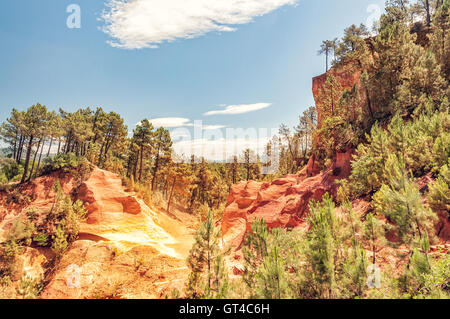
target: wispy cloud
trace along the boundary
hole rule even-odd
[[[273,104],[269,103],[257,103],[255,104],[248,104],[234,105],[226,106],[225,109],[221,110],[215,110],[204,113],[205,116],[218,115],[229,115],[242,114],[251,112],[263,109],[271,106]]]
[[[108,43],[114,47],[129,49],[154,48],[164,42],[169,42],[179,39],[194,38],[213,31],[222,32],[229,32],[237,30],[235,26],[249,23],[255,17],[264,15],[282,6],[295,4],[298,0],[132,0],[106,0],[106,7],[101,16],[105,24],[102,30],[113,39]]]
[[[204,130],[217,130],[222,129],[228,127],[224,125],[195,125],[194,123],[194,126],[201,127],[203,131]]]
[[[190,124],[190,119],[184,118],[172,117],[169,117],[165,118],[158,118],[149,120],[149,122],[153,124],[153,126],[159,128],[159,127],[170,128],[186,126],[192,126],[191,122]]]
[[[162,127],[167,128],[190,127],[198,127],[204,130],[217,130],[222,129],[228,127],[225,125],[207,125],[200,121],[195,121],[193,124],[190,119],[186,118],[170,117],[165,118],[158,118],[149,120],[152,125],[157,128]],[[140,122],[136,124],[136,125],[140,125]]]

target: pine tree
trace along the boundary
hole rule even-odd
[[[423,204],[421,195],[416,185],[409,177],[402,159],[396,156],[391,154],[386,163],[386,168],[388,184],[383,184],[381,188],[373,197],[374,206],[379,213],[383,214],[388,218],[395,223],[395,229],[401,243],[413,245],[417,238],[422,238],[427,234],[433,234],[434,224],[436,220],[436,215],[428,208]]]
[[[328,68],[329,64],[329,57],[333,51],[333,53],[335,52],[337,39],[335,39],[330,41],[331,40],[322,41],[321,47],[319,51],[318,50],[318,55],[323,55],[323,53],[326,57],[326,72],[330,69]]]
[[[153,125],[145,118],[136,128],[134,132],[134,139],[139,148],[139,156],[136,157],[139,161],[139,174],[138,181],[141,182],[144,168],[144,160],[145,154],[148,149],[152,147],[154,133],[153,132]]]
[[[430,40],[430,48],[434,54],[436,59],[445,75],[447,82],[450,78],[450,22],[449,18],[450,12],[450,1],[444,0],[442,4],[437,8],[436,13],[431,25],[432,31],[428,36]],[[447,97],[449,94],[447,91]]]
[[[170,206],[173,200],[174,194],[182,195],[187,197],[190,193],[190,189],[192,186],[193,177],[189,174],[189,170],[188,165],[184,164],[177,164],[171,165],[166,167],[164,173],[165,178],[168,180],[170,189],[168,201],[166,211],[169,212],[170,210]]]
[[[160,168],[164,165],[168,158],[170,158],[171,152],[172,143],[169,131],[161,127],[156,130],[155,135],[155,144],[154,149],[155,149],[153,170],[152,189],[153,193],[155,191],[157,186],[158,176]]]
[[[187,296],[191,298],[225,298],[227,294],[226,290],[228,283],[228,275],[225,269],[224,260],[224,253],[220,243],[221,239],[221,232],[215,225],[211,211],[210,211],[195,237],[195,242],[191,250],[187,261],[190,271],[189,280],[186,289]]]
[[[427,196],[429,202],[431,207],[436,210],[440,210],[450,212],[450,172],[449,165],[444,165],[441,169],[438,177],[435,182],[431,183],[429,186],[429,192]]]
[[[382,246],[385,242],[385,236],[383,223],[378,219],[371,213],[366,216],[366,220],[364,226],[362,235],[364,240],[367,241],[369,247],[372,252],[372,264],[376,264],[376,254],[378,250],[377,247]]]
[[[57,226],[55,234],[52,239],[53,241],[51,248],[54,253],[55,253],[57,257],[61,257],[63,253],[67,250],[69,243],[68,245],[68,240],[67,235],[64,229],[64,224],[61,224]]]
[[[29,168],[31,156],[33,149],[43,129],[47,114],[47,110],[45,106],[43,106],[38,103],[38,104],[32,106],[24,113],[23,120],[23,129],[24,135],[27,140],[27,147],[25,161],[25,167],[21,182],[24,183],[28,178],[30,170]]]

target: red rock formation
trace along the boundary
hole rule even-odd
[[[105,214],[110,213],[120,213],[139,214],[141,211],[141,207],[137,200],[133,197],[124,192],[120,177],[113,173],[95,168],[88,180],[81,185],[78,191],[78,198],[82,200],[85,204],[85,206],[89,213],[88,218],[88,224],[96,224],[101,222]]]
[[[232,186],[228,199],[222,222],[222,231],[226,242],[235,248],[239,248],[243,241],[245,234],[250,231],[252,222],[262,219],[266,222],[269,228],[287,228],[304,227],[304,218],[309,209],[310,200],[320,201],[326,192],[335,197],[338,186],[335,182],[336,179],[348,178],[351,173],[351,161],[354,150],[348,149],[341,151],[337,151],[330,165],[326,170],[321,172],[313,154],[306,167],[297,175],[290,175],[285,178],[275,180],[271,183],[259,183],[254,181],[242,182]],[[333,68],[325,74],[313,78],[313,92],[318,114],[318,127],[320,127],[323,119],[321,109],[320,92],[330,73],[338,80],[344,90],[359,84],[361,72],[351,72],[352,67],[347,67],[342,70],[337,71]],[[450,240],[450,223],[448,212],[439,213],[440,221],[436,228],[438,236],[445,241]],[[370,211],[371,207],[370,202],[360,199],[353,202],[354,209],[362,215]],[[425,185],[431,180],[426,178],[420,182]]]
[[[310,159],[306,167],[297,175],[290,175],[285,178],[275,180],[271,183],[260,183],[252,181],[238,183],[232,187],[227,202],[222,223],[222,232],[227,243],[237,248],[241,245],[246,232],[251,231],[251,223],[262,218],[267,224],[270,229],[279,227],[288,228],[303,227],[305,214],[309,211],[309,204],[311,200],[320,201],[325,192],[335,196],[338,185],[333,181],[346,178],[350,175],[351,169],[350,162],[354,150],[347,150],[337,153],[330,166],[322,173],[316,163],[314,154]],[[318,127],[323,120],[320,105],[319,93],[329,74],[333,74],[338,80],[344,89],[349,89],[359,82],[360,74],[350,73],[346,71],[335,72],[333,68],[329,72],[313,79],[313,91],[318,113]]]
[[[319,98],[321,90],[327,79],[329,75],[333,75],[335,77],[342,87],[343,91],[342,94],[346,89],[350,90],[355,84],[359,84],[360,80],[361,74],[360,72],[354,72],[354,70],[349,70],[349,68],[343,68],[342,70],[338,70],[331,68],[328,72],[321,75],[313,78],[313,82],[312,89],[316,105],[318,115],[317,122],[319,129],[323,120],[323,116],[321,110],[322,102]]]
[[[309,211],[309,204],[310,200],[319,201],[326,192],[335,195],[338,185],[333,181],[348,177],[350,172],[351,151],[344,153],[339,153],[330,168],[323,172],[314,176],[308,176],[308,166],[297,175],[288,175],[287,177],[275,180],[271,183],[261,183],[253,181],[241,182],[232,186],[228,199],[222,222],[222,231],[226,242],[237,249],[242,243],[246,232],[251,231],[251,224],[255,221],[262,219],[266,222],[269,228],[293,228],[303,226],[305,214]]]

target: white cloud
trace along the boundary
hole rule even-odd
[[[203,130],[217,130],[222,129],[228,127],[224,125],[198,125],[194,124],[194,126],[199,127]]]
[[[250,23],[255,17],[264,15],[285,5],[294,5],[299,0],[107,0],[106,7],[101,16],[104,23],[103,31],[114,39],[108,42],[114,47],[129,49],[154,48],[164,42],[169,42],[180,39],[194,38],[213,31],[224,32],[236,31],[235,26]]]
[[[168,128],[178,127],[187,126],[192,126],[191,122],[190,124],[190,119],[185,118],[170,117],[166,118],[162,118],[152,119],[148,121],[153,124],[153,126],[157,128],[161,127]]]
[[[259,110],[269,107],[273,104],[270,103],[255,103],[257,104],[252,104],[232,105],[228,106],[223,110],[217,110],[211,111],[204,113],[205,116],[216,115],[227,115],[242,114]]]
[[[223,138],[211,139],[207,138],[191,139],[187,139],[174,143],[174,151],[179,155],[185,158],[189,158],[193,154],[199,158],[204,157],[208,160],[217,161],[228,161],[235,155],[240,156],[245,149],[249,148],[259,154],[263,154],[268,141],[271,140],[267,137],[259,137],[245,138],[241,137],[237,138]]]
[[[222,129],[228,127],[224,125],[205,125],[200,121],[195,121],[193,124],[190,119],[186,118],[170,117],[165,118],[159,118],[148,120],[152,125],[157,128],[161,127],[168,128],[193,127],[198,127],[204,130],[217,130]],[[135,125],[140,125],[140,122]]]

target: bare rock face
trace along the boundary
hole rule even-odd
[[[183,260],[174,258],[160,254],[156,249],[149,246],[139,246],[119,255],[114,244],[109,242],[95,242],[84,240],[79,240],[71,245],[70,249],[63,256],[53,276],[41,295],[42,299],[83,299],[87,298],[112,299],[125,298],[129,299],[142,298],[164,298],[173,288],[182,289],[188,273]]]
[[[338,71],[333,68],[331,68],[328,72],[321,75],[313,78],[313,87],[312,89],[317,109],[318,115],[318,127],[320,127],[323,120],[323,115],[321,109],[322,102],[319,97],[322,89],[329,75],[333,75],[335,77],[342,87],[343,91],[346,89],[351,89],[355,85],[359,85],[361,75],[360,72],[349,71],[350,64],[348,67]]]
[[[126,194],[123,189],[120,177],[113,173],[95,168],[88,180],[81,185],[78,191],[78,198],[82,200],[85,204],[85,206],[89,213],[88,218],[88,224],[97,224],[103,222],[107,214],[121,213],[136,214],[141,213],[141,206],[135,198]]]
[[[277,179],[270,183],[263,183],[252,181],[244,181],[232,186],[228,199],[222,222],[222,230],[226,244],[236,248],[240,247],[246,233],[251,231],[251,224],[255,221],[263,219],[270,228],[290,228],[303,227],[305,214],[309,211],[309,201],[320,201],[325,193],[336,194],[337,186],[334,180],[348,177],[350,170],[351,150],[337,156],[330,168],[323,172],[314,176],[308,176],[308,166],[297,175],[289,175],[285,178]]]

